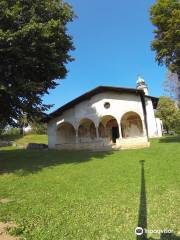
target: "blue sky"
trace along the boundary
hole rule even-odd
[[[67,65],[69,72],[66,79],[59,81],[60,85],[55,90],[51,90],[49,95],[44,96],[44,103],[55,105],[51,108],[50,112],[76,97],[100,85],[130,87],[134,88],[136,85],[137,75],[140,74],[147,82],[149,89],[149,94],[155,96],[159,96],[163,94],[162,82],[165,79],[167,70],[163,67],[158,66],[157,62],[155,62],[155,53],[151,51],[150,44],[153,37],[153,27],[149,19],[149,8],[156,1],[150,0],[98,0],[66,0],[73,6],[75,13],[79,16],[68,27],[69,32],[73,37],[76,50],[72,52],[72,56],[75,57],[75,61]]]

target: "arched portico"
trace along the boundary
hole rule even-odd
[[[82,119],[79,124],[78,131],[78,138],[80,142],[90,142],[94,140],[95,138],[96,140],[96,130],[94,122],[92,120],[85,118],[86,119]]]
[[[109,143],[116,143],[116,139],[119,138],[119,129],[117,120],[112,116],[110,115],[105,115],[107,116],[103,116],[100,120],[100,122],[98,128],[99,136],[100,138],[104,138],[108,140]]]
[[[141,138],[146,136],[142,120],[138,113],[130,111],[124,114],[118,123],[117,118],[111,115],[107,115],[100,117],[98,122],[95,122],[89,118],[85,118],[77,120],[74,125],[68,121],[62,122],[57,126],[56,131],[56,146],[62,149],[100,149],[109,147],[112,148],[121,148],[129,146],[131,144],[131,138],[139,137],[135,140],[134,138],[133,143],[136,144],[142,144],[142,142],[147,141],[147,138]]]
[[[75,143],[76,141],[76,133],[75,129],[71,123],[67,122],[64,122],[60,124],[57,128],[56,134],[57,138],[56,137],[57,141],[57,145],[58,144]]]
[[[141,118],[136,112],[128,112],[124,114],[121,120],[121,124],[122,136],[124,138],[139,137],[143,136],[143,126]]]

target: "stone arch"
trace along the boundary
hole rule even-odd
[[[57,144],[58,144],[75,143],[76,141],[76,132],[74,127],[71,123],[67,122],[64,122],[58,125],[56,134],[57,138]]]
[[[83,118],[85,119],[81,119],[80,124],[79,122],[78,133],[79,141],[82,142],[89,142],[95,139],[96,137],[96,130],[95,125],[93,121],[87,118]]]
[[[109,143],[116,143],[116,139],[119,138],[119,130],[118,123],[116,119],[116,118],[111,115],[104,115],[100,120],[98,128],[99,136],[101,138],[105,138],[107,139]]]
[[[141,118],[138,113],[131,111],[126,113],[122,116],[121,123],[122,137],[125,138],[134,137],[138,137],[143,136],[143,126]]]

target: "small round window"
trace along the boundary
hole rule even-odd
[[[110,103],[109,102],[105,102],[104,104],[104,108],[108,109],[109,107],[110,109]]]

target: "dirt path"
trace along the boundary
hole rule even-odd
[[[15,227],[17,227],[15,226],[17,225],[12,222],[8,222],[6,223],[0,222],[0,240],[20,240],[20,238],[9,235],[7,231],[8,231],[8,229]]]

